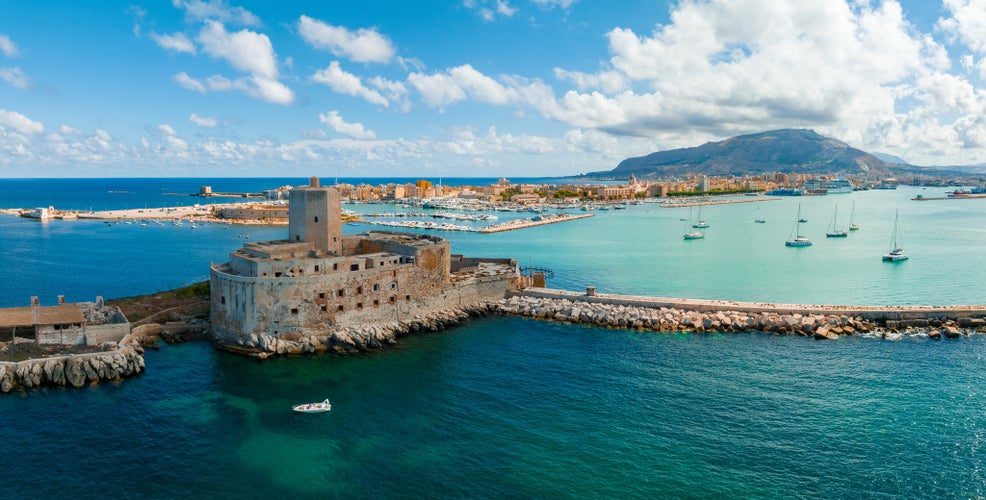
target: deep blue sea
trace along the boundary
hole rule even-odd
[[[4,498],[70,497],[539,497],[543,498],[758,497],[986,497],[986,336],[940,341],[912,335],[899,341],[849,337],[832,342],[757,334],[654,334],[592,328],[507,317],[490,317],[441,333],[407,337],[387,350],[356,356],[327,355],[259,362],[214,350],[207,342],[170,346],[146,353],[147,373],[122,383],[73,389],[44,389],[0,396],[0,470],[7,471],[2,488]],[[704,240],[682,241],[688,209],[645,205],[601,212],[589,219],[497,234],[445,233],[457,254],[516,257],[522,264],[553,268],[549,286],[577,290],[593,284],[602,292],[797,303],[862,304],[986,304],[982,258],[986,243],[986,200],[910,201],[914,196],[944,196],[944,188],[897,189],[704,207],[702,216],[711,223]],[[149,293],[207,278],[209,262],[222,261],[250,235],[252,240],[282,238],[284,227],[133,225],[83,221],[36,221],[1,215],[0,306],[23,306],[33,294],[49,305],[61,293],[71,301]],[[201,203],[200,199],[165,193],[192,193],[205,184],[218,191],[248,191],[302,183],[302,179],[100,179],[96,180],[0,180],[0,207],[115,208]],[[879,260],[889,247],[895,212],[899,212],[899,240],[912,259],[892,265]],[[792,250],[782,244],[791,234],[799,203],[813,247]],[[850,211],[861,230],[844,239],[824,238],[837,205],[839,226],[847,225]],[[330,397],[334,410],[320,415],[294,415],[289,406]],[[347,205],[359,212],[395,210],[377,205]],[[344,226],[346,233],[370,229],[371,225]],[[530,214],[498,214],[502,219]]]

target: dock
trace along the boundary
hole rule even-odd
[[[518,219],[488,226],[478,231],[481,233],[494,233],[514,230],[537,226],[550,224],[586,218],[595,216],[591,213],[586,214],[572,215],[566,214],[548,215],[542,216],[537,219]]]

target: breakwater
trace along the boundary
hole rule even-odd
[[[986,306],[949,306],[943,307],[921,306],[841,306],[774,304],[688,299],[658,298],[596,294],[592,286],[584,293],[538,288],[531,288],[508,293],[508,297],[497,303],[497,312],[559,321],[608,327],[657,331],[736,332],[749,331],[810,336],[820,339],[835,339],[842,335],[877,333],[891,337],[906,329],[923,329],[931,338],[954,337],[986,329]]]
[[[20,388],[27,389],[45,386],[55,386],[80,388],[88,384],[96,384],[102,381],[117,381],[140,374],[145,368],[139,332],[126,335],[113,349],[93,353],[75,354],[27,360],[16,362],[0,362],[0,392],[7,393]]]

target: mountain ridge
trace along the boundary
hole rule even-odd
[[[850,146],[843,141],[823,136],[810,129],[780,129],[758,133],[736,136],[718,142],[708,142],[700,146],[655,152],[644,156],[624,159],[612,170],[587,174],[591,176],[627,176],[631,174],[639,178],[651,178],[696,175],[700,174],[717,176],[758,174],[778,172],[790,172],[825,175],[893,175],[892,165],[874,155]]]

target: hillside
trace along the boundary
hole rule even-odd
[[[842,141],[822,136],[809,129],[784,129],[735,137],[718,142],[711,142],[695,147],[656,152],[646,156],[624,159],[614,170],[589,174],[596,176],[616,176],[623,177],[633,174],[639,178],[650,178],[699,174],[722,176],[782,172],[796,172],[814,174],[891,174],[890,165],[873,155],[851,147]]]

